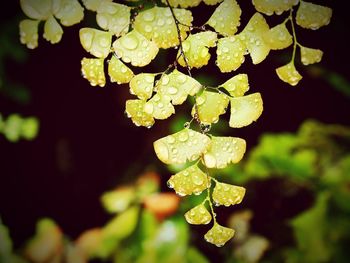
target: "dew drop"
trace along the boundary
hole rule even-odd
[[[180,75],[177,77],[177,81],[181,84],[185,83],[187,78],[187,76],[185,75]]]
[[[129,35],[127,36],[122,37],[124,38],[120,38],[121,43],[123,47],[127,49],[132,50],[136,49],[138,45],[138,40],[135,36]]]
[[[165,75],[163,76],[161,81],[162,85],[167,85],[169,83],[170,79],[167,75]]]
[[[154,110],[154,107],[152,103],[146,103],[144,107],[144,111],[148,114],[152,114]]]
[[[205,154],[204,157],[204,161],[205,165],[209,168],[211,168],[215,167],[216,163],[217,163],[216,159],[212,154],[208,153],[209,154]]]
[[[153,26],[147,25],[146,24],[144,28],[145,32],[149,33],[152,32],[153,28],[151,27]]]
[[[169,135],[167,138],[167,142],[171,144],[172,144],[177,140],[173,137],[175,136]]]
[[[154,20],[155,18],[154,13],[149,11],[150,12],[145,12],[143,16],[143,19],[146,21],[150,22]]]
[[[100,27],[104,29],[107,29],[108,25],[108,21],[106,17],[105,16],[101,14],[102,15],[97,16],[97,20]]]
[[[201,50],[200,56],[203,58],[205,58],[209,53],[208,49],[205,48]]]
[[[159,26],[163,26],[165,23],[166,22],[162,19],[158,19],[157,24]]]
[[[158,142],[155,142],[155,151],[159,159],[164,162],[167,163],[169,162],[169,153],[168,148],[166,144],[160,141],[156,141]]]
[[[173,185],[172,179],[169,179],[167,182],[167,186],[170,188],[174,188],[174,183]]]
[[[168,89],[168,93],[172,95],[176,94],[178,91],[178,89],[174,87],[169,87]]]
[[[184,132],[185,133],[181,133],[179,137],[179,141],[184,142],[188,140],[188,133]]]
[[[201,179],[201,177],[197,175],[193,175],[192,180],[194,184],[199,186],[202,185],[204,181],[202,177]]]
[[[184,128],[189,128],[190,126],[190,122],[185,122],[184,124]]]

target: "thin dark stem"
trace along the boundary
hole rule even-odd
[[[169,0],[166,0],[168,6],[174,19],[178,37],[179,42],[179,46],[180,56],[176,58],[176,61],[178,61],[179,57],[183,57],[187,71],[189,76],[192,77],[191,71],[191,67],[189,66],[188,61],[183,48],[183,42],[181,38],[181,32],[179,26],[180,25],[182,25],[180,21],[177,19],[173,9],[169,2]],[[202,123],[199,117],[199,112],[198,105],[196,101],[196,95],[194,95],[194,105],[195,109],[194,118],[200,127],[202,127]],[[202,133],[206,133],[206,131],[201,128],[202,129],[200,129]]]
[[[181,32],[179,26],[180,23],[176,17],[174,11],[169,2],[169,0],[166,0],[168,7],[169,7],[172,14],[173,18],[174,19],[177,32],[179,43],[179,49],[180,53],[184,60],[186,67],[187,70],[190,77],[192,77],[191,70],[184,52],[182,39],[181,38]]]
[[[182,25],[182,23],[177,19],[173,9],[169,2],[169,0],[166,0],[168,6],[174,19],[177,33],[177,36],[179,40],[179,48],[180,54],[176,59],[176,64],[178,60],[181,56],[184,59],[186,68],[189,76],[192,77],[191,71],[191,67],[189,66],[187,58],[183,47],[183,43],[181,37],[181,33],[179,25]],[[194,97],[194,104],[195,112],[193,117],[199,125],[201,133],[206,133],[208,132],[204,129],[202,129],[202,123],[200,119],[199,118],[199,114],[198,105],[196,100],[197,96],[195,94]],[[189,26],[190,29],[194,27]]]

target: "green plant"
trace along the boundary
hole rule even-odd
[[[158,158],[166,164],[180,164],[185,166],[183,170],[171,176],[167,184],[180,195],[198,195],[206,191],[201,203],[185,213],[186,220],[192,224],[207,224],[213,221],[213,227],[203,236],[207,241],[221,247],[234,236],[234,230],[220,225],[217,221],[214,205],[230,206],[241,203],[245,193],[245,188],[222,182],[211,175],[215,169],[222,169],[241,160],[246,150],[246,143],[244,139],[210,134],[211,128],[227,110],[229,103],[231,108],[229,126],[235,128],[247,126],[259,118],[263,110],[263,102],[261,94],[257,92],[245,95],[249,89],[248,74],[240,73],[213,87],[197,81],[192,74],[193,68],[201,68],[208,65],[211,56],[210,49],[216,48],[216,65],[222,73],[235,72],[241,65],[249,53],[253,64],[261,63],[272,50],[284,49],[292,45],[292,58],[287,64],[277,68],[276,73],[281,80],[294,86],[302,79],[294,64],[297,50],[299,47],[301,62],[305,65],[319,62],[324,54],[321,50],[303,46],[297,39],[295,25],[308,29],[317,29],[329,23],[332,13],[330,8],[304,1],[293,0],[283,1],[252,0],[257,11],[239,33],[240,19],[243,12],[236,0],[202,0],[207,5],[216,5],[216,9],[203,25],[196,25],[190,9],[199,5],[201,1],[178,1],[174,0],[150,1],[140,5],[141,1],[126,1],[127,5],[105,0],[82,0],[83,6],[77,0],[66,0],[58,1],[20,0],[22,10],[30,18],[20,22],[20,41],[29,48],[36,48],[38,44],[38,24],[44,20],[44,38],[54,44],[61,40],[63,30],[57,19],[66,27],[82,21],[85,9],[96,13],[96,21],[100,29],[85,27],[80,29],[80,41],[83,47],[94,58],[83,58],[81,62],[82,75],[93,85],[106,86],[105,67],[107,61],[110,82],[120,84],[129,83],[131,93],[138,98],[126,101],[125,111],[135,125],[151,128],[156,119],[163,120],[175,113],[175,106],[182,104],[191,96],[192,109],[190,121],[184,123],[183,129],[154,142],[154,149]],[[157,55],[160,49],[175,49],[174,59],[166,68],[157,73],[149,72],[134,73],[141,67],[148,66]],[[263,14],[272,16],[273,12],[279,15],[287,14],[280,23],[270,28]]]

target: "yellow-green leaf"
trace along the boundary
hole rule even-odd
[[[275,26],[268,31],[264,36],[264,41],[268,44],[271,49],[275,50],[287,48],[289,46],[293,43],[293,38],[291,34],[289,32],[284,22],[280,24]]]
[[[221,85],[220,86],[227,90],[230,94],[231,96],[236,97],[240,97],[244,95],[249,89],[248,76],[247,74],[238,74],[231,78]]]
[[[156,6],[152,8],[139,13],[135,18],[134,27],[137,30],[150,40],[152,40],[156,43],[159,48],[169,48],[174,46],[179,45],[179,41],[176,27],[175,22],[172,16],[170,9],[166,7],[158,7]],[[183,9],[174,8],[173,10],[176,18],[180,22],[179,26],[181,38],[183,40],[185,39],[190,28],[193,19],[191,11]]]
[[[235,36],[220,38],[217,45],[217,57],[216,64],[219,68],[221,72],[230,72],[235,70],[239,68],[245,59],[246,48],[245,44],[241,41],[239,37]]]
[[[228,206],[238,204],[240,204],[243,199],[244,196],[246,191],[245,188],[238,186],[233,185],[219,182],[217,182],[214,188],[212,195],[213,200],[216,206],[217,205],[221,205]]]
[[[86,8],[87,9],[93,11],[97,11],[101,3],[108,2],[112,2],[112,0],[102,0],[104,1],[98,0],[82,0],[83,3]]]
[[[2,258],[1,256],[9,255],[12,254],[13,245],[8,228],[0,222],[0,259]]]
[[[162,94],[169,97],[171,100],[173,105],[177,105],[181,104],[186,100],[188,95],[194,96],[198,92],[202,85],[197,81],[193,78],[175,69],[171,73],[167,75],[163,75],[159,81],[156,86],[157,90]]]
[[[255,93],[241,97],[232,98],[230,99],[231,107],[231,113],[229,122],[229,126],[234,128],[238,128],[246,126],[250,124],[258,119],[262,113],[263,109],[263,103],[262,98],[260,93]]]
[[[103,205],[107,212],[112,213],[118,213],[123,211],[127,209],[133,200],[135,199],[136,195],[134,187],[120,187],[118,189],[104,193],[101,197],[101,201]]]
[[[154,85],[155,75],[157,74],[147,73],[141,73],[136,75],[135,75],[131,80],[129,84],[130,88],[130,93],[137,96],[139,98],[145,100],[149,99],[152,95]]]
[[[149,64],[153,60],[157,54],[159,50],[157,46],[154,42],[148,40],[140,33],[136,30],[132,30],[132,31],[125,35],[119,38],[113,43],[113,47],[118,57],[120,57],[125,63],[130,63],[134,66],[142,67]]]
[[[190,35],[189,35],[187,39],[183,42],[183,51],[187,59],[187,62],[190,68],[191,67],[199,68],[205,65],[207,65],[210,58],[209,47],[213,47],[216,46],[217,34],[211,31],[206,31]],[[177,56],[179,57],[178,61],[181,66],[186,67],[186,64],[183,56],[181,56],[181,50],[179,50]]]
[[[254,4],[256,10],[267,15],[273,15],[271,14],[275,13],[278,15],[282,14],[283,12],[288,10],[292,8],[293,6],[298,4],[299,0],[253,0],[253,6]]]
[[[16,114],[11,114],[7,119],[4,126],[2,127],[2,131],[5,136],[9,141],[14,142],[18,141],[20,139],[21,133],[21,128],[23,120],[23,119],[20,115]]]
[[[203,0],[204,3],[208,5],[215,5],[223,1],[224,0]]]
[[[201,1],[202,0],[169,0],[169,2],[170,6],[175,7],[179,6],[183,8],[194,7],[199,5]],[[166,0],[162,0],[162,3],[167,4],[167,2]]]
[[[132,119],[133,123],[137,126],[141,126],[150,127],[154,124],[154,120],[153,116],[145,111],[145,105],[146,101],[137,99],[135,100],[127,100],[126,103],[126,109],[125,111],[128,117]]]
[[[20,41],[21,43],[26,45],[28,49],[33,49],[37,47],[38,45],[38,28],[39,20],[34,20],[26,19],[21,21],[19,25],[20,35]]]
[[[113,55],[110,61],[109,60],[108,69],[108,73],[110,77],[110,81],[113,82],[117,82],[118,84],[127,83],[132,79],[134,75],[130,68],[129,68],[125,65],[117,58],[114,56]]]
[[[51,10],[52,0],[20,0],[20,5],[23,12],[29,17],[36,20],[45,20],[49,18],[52,13]]]
[[[169,187],[174,189],[178,195],[182,196],[194,194],[199,194],[210,186],[210,180],[207,174],[205,174],[196,164],[189,167],[184,170],[177,173],[171,176],[167,183]]]
[[[83,8],[77,0],[60,0],[59,3],[60,1],[59,9],[53,14],[57,17],[56,18],[60,19],[61,24],[65,26],[70,26],[78,23],[83,19],[84,15],[84,10]]]
[[[66,263],[86,263],[86,259],[85,256],[81,250],[77,247],[69,243],[66,246],[65,257]]]
[[[315,4],[309,2],[301,1],[296,15],[296,23],[300,26],[304,28],[311,29],[315,30],[321,27],[329,24],[332,14],[332,9],[328,7]]]
[[[108,31],[117,36],[126,34],[129,30],[130,19],[130,15],[131,7],[125,5],[107,1],[102,1],[97,10],[96,20],[98,25],[102,28]]]
[[[94,86],[98,85],[102,87],[105,86],[106,78],[105,80],[104,67],[104,59],[100,58],[83,58],[81,62],[81,68],[82,76],[89,81],[92,86]]]
[[[144,109],[147,113],[152,115],[155,119],[166,119],[176,112],[175,111],[174,106],[170,103],[170,99],[166,96],[163,95],[159,93],[157,93],[146,103]]]
[[[202,123],[207,124],[216,123],[219,119],[220,115],[225,113],[229,102],[229,100],[228,96],[224,94],[206,91],[205,91],[196,97],[196,103],[198,111],[198,116]],[[196,106],[194,106],[192,110],[192,114],[193,116],[196,111]]]
[[[185,218],[188,223],[197,225],[202,224],[207,224],[211,222],[212,217],[211,215],[204,205],[205,204],[200,204],[191,209],[184,214]]]
[[[224,0],[216,9],[212,15],[206,23],[215,29],[215,31],[225,36],[230,36],[234,35],[237,31],[240,24],[240,17],[242,12],[240,7],[236,1],[237,0]]]
[[[259,13],[255,13],[251,18],[246,26],[243,31],[239,34],[240,38],[245,44],[249,52],[252,59],[253,64],[257,64],[261,62],[266,58],[269,53],[270,49],[269,45],[264,41],[264,35],[269,31],[269,27],[264,17]]]
[[[139,207],[137,206],[132,206],[125,211],[119,214],[106,224],[102,230],[102,235],[104,240],[112,239],[119,240],[123,239],[129,236],[134,230],[136,226],[138,221]]]
[[[27,140],[31,140],[35,138],[37,136],[39,128],[39,122],[37,118],[33,117],[31,117],[23,119],[21,126],[21,136]]]
[[[296,69],[293,61],[290,61],[290,62],[276,69],[276,72],[279,78],[283,81],[293,86],[297,85],[298,83],[302,78],[302,77]]]
[[[108,32],[103,31],[91,28],[81,28],[79,32],[80,40],[81,43],[84,49],[88,52],[96,57],[100,58],[104,58],[108,56],[110,52],[112,35]]]
[[[317,63],[321,61],[323,55],[323,51],[319,49],[315,49],[302,46],[300,46],[301,58],[301,62],[305,65],[307,65]]]
[[[235,232],[234,230],[230,228],[224,227],[215,222],[213,226],[204,236],[204,237],[206,241],[215,245],[219,247],[223,246],[223,245],[233,237]]]
[[[211,136],[211,144],[207,151],[204,155],[203,160],[204,165],[210,168],[219,168],[217,169],[225,168],[228,164],[233,163],[238,163],[242,159],[244,154],[246,150],[246,144],[245,140],[240,138],[234,137],[219,137]]]
[[[24,253],[28,259],[29,259],[33,262],[46,262],[50,260],[62,247],[62,237],[63,239],[62,233],[57,225],[51,220],[46,218],[40,220],[37,224],[36,229],[36,233],[34,237],[29,241],[24,250]]]
[[[163,162],[167,164],[180,164],[185,163],[188,161],[194,161],[198,159],[207,149],[210,144],[210,140],[208,136],[187,128],[171,135],[161,138],[154,142],[154,147],[157,157]]]
[[[63,30],[62,28],[53,16],[50,16],[46,21],[44,27],[44,32],[43,37],[52,44],[56,44],[56,43],[60,42],[61,39],[63,34]]]

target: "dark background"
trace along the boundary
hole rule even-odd
[[[103,225],[109,217],[102,209],[99,198],[103,192],[112,188],[119,183],[131,180],[148,166],[153,165],[163,174],[163,187],[170,174],[156,158],[152,148],[152,141],[169,133],[168,127],[174,116],[165,121],[158,121],[152,129],[136,127],[124,114],[125,100],[132,97],[128,92],[127,85],[108,84],[103,88],[90,86],[87,80],[83,79],[80,74],[80,61],[83,56],[89,56],[80,45],[78,32],[80,25],[64,28],[63,38],[59,44],[51,45],[42,38],[42,26],[40,31],[39,46],[36,50],[26,50],[28,57],[22,64],[9,59],[5,60],[7,79],[25,85],[31,92],[31,102],[24,105],[15,102],[4,96],[0,96],[0,111],[6,116],[11,113],[16,112],[24,116],[37,116],[40,121],[40,131],[38,137],[33,141],[8,142],[4,137],[0,136],[0,219],[9,227],[16,246],[22,245],[24,241],[33,235],[36,221],[41,217],[51,217],[60,225],[64,232],[72,238],[76,237],[83,231],[89,228]],[[236,73],[248,72],[251,92],[261,92],[264,100],[264,111],[258,122],[240,130],[232,129],[229,134],[243,137],[248,143],[248,149],[255,145],[260,135],[265,132],[294,132],[305,119],[313,118],[326,123],[350,124],[349,98],[335,89],[322,78],[315,78],[310,75],[310,67],[303,66],[298,63],[297,68],[304,77],[297,87],[289,86],[278,79],[273,70],[288,60],[292,51],[290,47],[285,51],[272,51],[268,59],[253,68],[248,55],[244,64]],[[325,1],[314,1],[334,8],[333,18],[330,25],[316,31],[304,30],[298,27],[299,42],[305,46],[323,49],[325,53],[322,61],[319,66],[338,73],[348,79],[349,43],[347,39],[348,31],[346,21],[347,15],[344,1]],[[3,8],[1,19],[2,26],[11,21],[16,23],[23,17],[17,1],[7,1],[6,13]],[[237,73],[221,74],[213,67],[206,70],[194,70],[194,75],[207,74],[220,84]],[[241,30],[253,12],[250,1],[241,4],[243,11],[246,5],[249,11],[243,14]],[[209,17],[201,8],[194,18],[203,21]],[[175,108],[180,112],[189,112],[186,105]],[[18,32],[14,32],[14,41],[19,42]],[[278,21],[283,21],[284,17],[277,17]],[[215,62],[213,56],[209,63]]]

